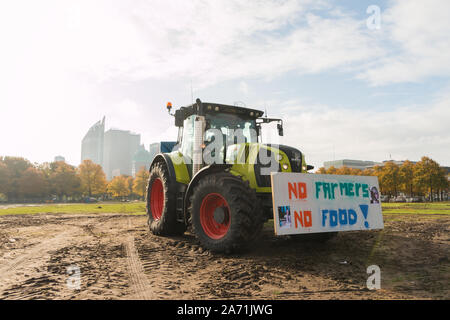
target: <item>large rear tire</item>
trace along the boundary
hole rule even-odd
[[[190,202],[190,217],[194,233],[203,247],[213,252],[233,252],[248,247],[258,236],[263,226],[263,222],[255,191],[249,187],[248,183],[243,182],[240,178],[227,173],[211,174],[202,179],[194,189]]]
[[[170,184],[169,176],[163,163],[157,163],[152,168],[149,175],[149,179],[147,187],[147,202],[146,209],[148,217],[148,223],[150,231],[154,234],[163,236],[180,235],[184,233],[186,229],[185,224],[177,221],[176,212],[176,195],[174,191],[172,191],[173,187]]]

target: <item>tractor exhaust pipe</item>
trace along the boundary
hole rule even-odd
[[[196,118],[194,122],[194,128],[193,163],[193,167],[192,177],[202,168],[203,164],[203,153],[204,135],[206,124],[206,122],[203,109],[203,105],[199,98],[196,100],[197,106],[197,114]]]

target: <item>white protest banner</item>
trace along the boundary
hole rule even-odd
[[[278,235],[300,234],[343,231],[384,229],[378,181],[377,177],[367,176],[332,175],[293,173],[278,173],[271,173],[275,232]]]

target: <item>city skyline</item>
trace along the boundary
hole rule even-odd
[[[137,147],[133,149],[136,152],[132,152],[130,169],[126,171],[125,175],[134,176],[139,169],[134,166],[134,159],[135,154],[140,160],[138,160],[138,167],[144,165],[144,158],[149,158],[153,145],[158,145],[161,143],[154,141],[148,144],[149,148],[145,148],[145,143],[140,143],[140,134],[135,133],[133,130],[125,130],[112,127],[106,130],[106,116],[103,116],[103,118],[92,125],[88,130],[81,141],[81,160],[78,164],[68,163],[77,167],[85,160],[90,160],[97,164],[101,165],[105,172],[108,171],[113,171],[104,168],[105,165],[103,161],[104,149],[104,135],[108,132],[119,132],[129,134],[133,136],[139,136]],[[347,157],[345,157],[338,159],[324,159],[321,165],[315,167],[314,171],[321,167],[327,169],[333,166],[337,168],[344,166],[350,168],[362,169],[368,167],[372,167],[376,165],[382,165],[387,162],[393,162],[400,165],[405,161],[409,161],[413,163],[417,163],[423,155],[416,159],[392,159],[391,154],[389,154],[390,159],[384,159],[376,161],[370,160],[351,159]],[[61,155],[53,156],[53,161],[66,161],[65,157]],[[99,140],[99,144],[92,140],[93,136],[97,136]],[[21,157],[20,155],[5,155],[3,156]],[[88,140],[87,144],[88,147],[84,152],[85,142]],[[440,163],[441,167],[449,168],[450,167]],[[106,174],[109,180],[112,178],[111,174]],[[40,163],[51,162],[49,159],[48,161],[36,162],[34,163]],[[146,163],[146,167],[149,167],[150,162]],[[146,151],[145,157],[141,151]],[[103,152],[98,151],[103,150]]]
[[[354,159],[381,161],[391,158],[417,160],[427,155],[446,167],[450,165],[450,54],[450,26],[446,12],[450,11],[450,2],[439,0],[426,1],[356,1],[264,0],[258,3],[235,1],[173,1],[159,2],[139,1],[132,4],[126,0],[66,3],[44,0],[27,2],[26,9],[20,2],[1,2],[0,7],[0,35],[4,42],[0,56],[1,82],[0,106],[2,117],[0,128],[0,155],[25,157],[33,162],[45,163],[61,153],[71,165],[79,163],[79,142],[91,125],[106,115],[109,128],[124,128],[140,133],[142,142],[147,146],[154,142],[176,140],[177,131],[165,107],[169,100],[176,108],[192,103],[192,98],[212,102],[241,105],[267,111],[269,116],[284,118],[285,136],[280,142],[297,148],[305,154],[307,162],[317,167],[329,159]]]
[[[105,115],[102,119],[91,126],[81,142],[81,163],[85,160],[90,160],[99,165],[101,165],[106,175],[107,180],[111,180],[114,176],[125,175],[134,176],[135,171],[134,164],[134,157],[141,149],[146,150],[140,140],[140,135],[127,130],[113,129],[105,130]]]

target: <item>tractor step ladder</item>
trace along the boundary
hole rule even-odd
[[[184,193],[180,192],[177,192],[176,201],[176,209],[177,221],[180,222],[184,223],[184,214],[183,210],[184,198]]]

